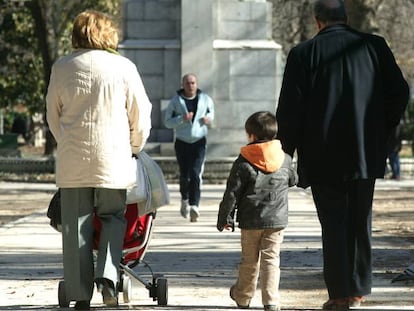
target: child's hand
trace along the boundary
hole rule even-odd
[[[234,232],[235,230],[235,226],[233,221],[228,222],[224,224],[223,223],[225,222],[218,221],[216,226],[218,230],[218,231],[222,232],[225,228],[225,230]]]

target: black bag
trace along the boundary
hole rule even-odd
[[[50,220],[50,224],[53,228],[59,232],[62,232],[61,211],[60,190],[59,188],[58,190],[53,196],[49,205],[47,212],[47,216]]]

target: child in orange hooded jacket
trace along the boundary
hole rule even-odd
[[[227,183],[225,192],[219,208],[217,226],[218,231],[234,229],[234,215],[237,210],[236,220],[241,231],[241,262],[239,266],[237,283],[230,288],[230,296],[236,303],[239,308],[248,308],[251,300],[254,295],[260,270],[262,301],[265,311],[280,311],[279,286],[280,273],[279,264],[280,247],[283,240],[283,232],[288,223],[288,188],[294,186],[297,181],[297,173],[292,167],[292,158],[282,150],[280,141],[275,139],[277,132],[277,124],[275,116],[271,113],[266,111],[260,111],[251,115],[244,124],[249,144],[241,148],[241,153],[233,164]]]

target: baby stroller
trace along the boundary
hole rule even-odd
[[[168,288],[167,279],[162,275],[153,273],[151,269],[143,260],[151,235],[156,211],[139,216],[139,212],[138,203],[133,204],[128,204],[125,215],[127,222],[127,226],[124,239],[122,260],[120,264],[120,279],[118,283],[118,292],[122,293],[124,303],[130,302],[132,294],[132,281],[130,277],[134,277],[138,281],[144,285],[149,291],[149,296],[161,306],[167,305],[168,301]],[[69,307],[70,302],[66,298],[64,281],[60,281],[58,289],[58,299],[60,307]],[[142,263],[147,267],[151,273],[152,277],[151,281],[148,281],[139,276],[133,269],[133,268]],[[97,249],[101,230],[101,224],[98,217],[94,217],[94,249]]]

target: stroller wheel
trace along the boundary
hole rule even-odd
[[[157,301],[158,305],[164,306],[167,305],[168,301],[168,286],[167,279],[163,277],[161,277],[156,279],[156,291]]]
[[[122,284],[123,299],[124,303],[128,303],[131,301],[132,295],[132,282],[129,276],[124,275],[123,277]]]
[[[58,298],[59,306],[62,308],[68,308],[70,304],[70,301],[68,301],[66,296],[65,287],[64,281],[60,281],[58,287]]]

